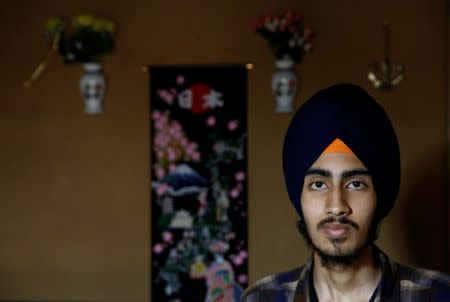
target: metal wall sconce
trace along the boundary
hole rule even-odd
[[[380,90],[389,90],[397,86],[400,81],[404,78],[404,67],[400,64],[396,64],[392,63],[390,55],[390,49],[391,45],[390,36],[390,25],[386,20],[383,25],[384,43],[384,59],[382,60],[373,62],[369,65],[368,78],[372,83],[374,87]]]

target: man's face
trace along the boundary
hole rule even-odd
[[[367,242],[368,231],[371,226],[376,207],[376,195],[370,174],[362,162],[353,153],[323,153],[311,167],[305,177],[301,197],[301,206],[309,238],[316,252],[325,257],[350,258],[358,254]]]

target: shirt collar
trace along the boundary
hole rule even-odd
[[[374,245],[373,248],[374,258],[376,262],[382,269],[382,277],[379,284],[379,288],[374,302],[387,301],[385,302],[395,301],[399,301],[400,297],[400,292],[399,279],[397,275],[397,270],[394,263],[390,261],[387,255]],[[295,290],[295,293],[291,300],[293,302],[310,302],[310,286],[314,286],[310,283],[313,266],[313,256],[311,256],[305,265],[299,277],[297,286]]]

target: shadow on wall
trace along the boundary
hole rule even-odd
[[[448,220],[447,197],[447,172],[445,147],[441,146],[437,146],[428,150],[425,154],[409,173],[412,173],[416,176],[410,187],[405,189],[406,195],[406,199],[404,203],[398,204],[398,211],[403,214],[400,218],[400,222],[405,226],[406,232],[405,236],[407,246],[417,266],[429,269],[448,272],[449,268],[448,257]]]

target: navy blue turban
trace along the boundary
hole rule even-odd
[[[315,94],[300,107],[294,116],[288,128],[283,145],[283,166],[285,182],[290,199],[299,215],[302,216],[300,200],[305,174],[326,148],[337,138],[343,141],[370,171],[377,196],[377,205],[375,218],[381,220],[390,212],[397,197],[400,183],[400,155],[398,141],[389,118],[383,109],[365,90],[358,86],[350,84],[340,84],[320,91]]]

